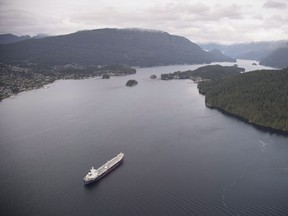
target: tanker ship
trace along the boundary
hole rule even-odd
[[[121,152],[115,157],[108,161],[103,165],[96,169],[92,166],[92,167],[88,173],[83,179],[83,180],[85,184],[89,184],[94,182],[100,179],[106,175],[115,168],[122,162],[124,155],[125,154]]]

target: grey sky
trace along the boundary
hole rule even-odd
[[[169,33],[184,36],[195,42],[220,42],[225,43],[288,39],[288,5],[287,0],[210,0],[203,1],[185,0],[115,0],[5,0],[0,0],[0,33],[12,33],[18,35],[35,35],[39,33],[44,33],[52,35],[66,34],[81,30],[111,27],[116,28],[137,28],[156,29],[169,32]]]

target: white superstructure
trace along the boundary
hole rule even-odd
[[[93,166],[88,173],[84,178],[83,181],[87,184],[91,183],[99,179],[105,175],[111,170],[119,164],[122,160],[124,156],[124,153],[121,152],[115,157],[108,161],[97,169],[96,170]]]

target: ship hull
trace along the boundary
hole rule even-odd
[[[98,181],[108,174],[122,163],[123,159],[123,157],[121,160],[116,163],[116,164],[111,167],[105,172],[101,174],[101,175],[96,178],[92,180],[88,181],[83,180],[85,185],[91,184]]]

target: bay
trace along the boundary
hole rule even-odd
[[[288,201],[288,137],[259,130],[248,124],[205,107],[204,96],[199,95],[196,84],[189,80],[176,80],[166,81],[149,79],[150,75],[155,74],[159,77],[163,73],[195,69],[201,65],[175,65],[149,68],[138,68],[135,75],[116,77],[106,80],[95,78],[83,80],[60,80],[42,89],[22,93],[4,100],[0,104],[0,170],[1,178],[0,201],[0,215],[7,215],[158,215],[288,215]],[[103,164],[121,151],[125,153],[124,163],[99,182],[85,187],[82,180],[92,166],[97,167]],[[248,71],[267,68],[252,65],[253,61],[238,60],[237,64]],[[137,79],[138,85],[131,88],[125,86],[127,79]],[[220,63],[224,65],[232,65],[235,63]]]

